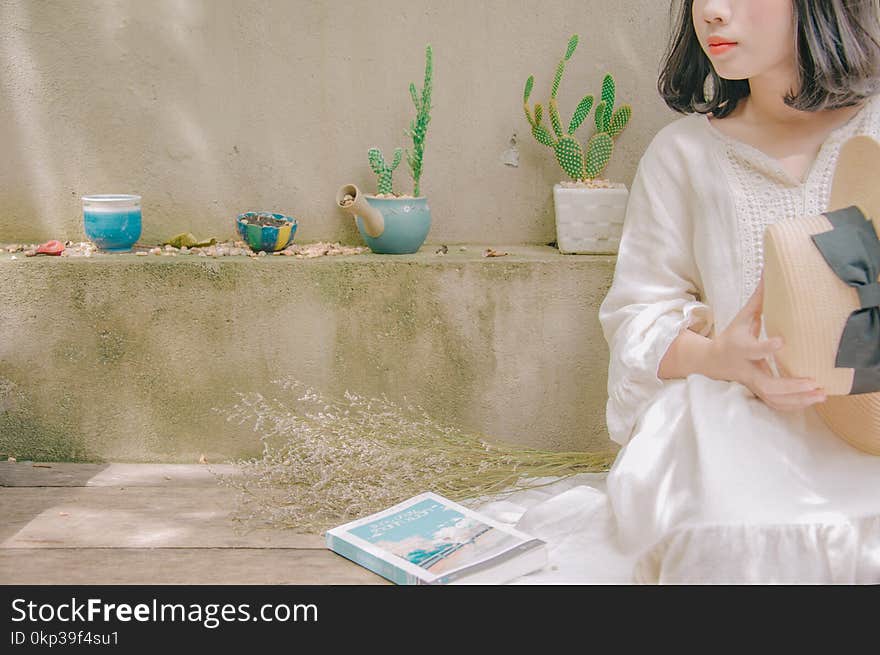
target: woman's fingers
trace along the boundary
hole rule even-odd
[[[774,377],[772,370],[769,365],[768,361],[766,359],[762,359],[755,362],[759,367],[766,375],[770,377]]]
[[[813,379],[805,378],[774,377],[767,360],[759,360],[755,363],[763,374],[758,376],[754,383],[758,395],[768,406],[781,411],[789,411],[803,408],[815,403],[824,401],[826,397],[824,392]]]
[[[753,293],[732,322],[729,334],[724,334],[731,357],[743,357],[753,365],[753,375],[743,374],[749,381],[749,388],[769,406],[777,410],[788,411],[803,408],[815,403],[824,401],[826,396],[815,380],[808,378],[793,378],[776,362],[782,377],[775,376],[767,360],[775,355],[785,345],[781,336],[759,340],[764,294],[764,274],[762,270],[759,282]]]
[[[763,272],[760,279],[760,280],[748,302],[747,301],[746,306],[751,306],[754,311],[759,314],[763,306],[764,286]]]
[[[760,337],[761,323],[761,318],[760,314],[753,315],[750,332],[751,335],[754,339],[758,339]]]
[[[819,388],[818,382],[810,378],[800,378],[778,377],[773,376],[766,361],[760,360],[759,367],[763,374],[757,375],[754,384],[757,390],[761,395],[768,396],[777,396],[803,393],[813,391]]]
[[[761,398],[768,404],[776,409],[784,410],[791,410],[800,409],[819,402],[823,402],[826,398],[822,390],[808,392],[778,395],[770,395]]]
[[[782,377],[788,377],[786,378],[793,377],[788,370],[780,360],[774,357],[774,361],[777,369]]]
[[[757,341],[750,345],[746,357],[752,360],[759,360],[771,356],[780,349],[785,344],[780,336],[762,341]]]
[[[751,296],[743,306],[735,317],[733,322],[742,321],[748,321],[750,326],[756,315],[759,319],[763,304],[763,275],[761,280]]]

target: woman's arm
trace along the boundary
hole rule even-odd
[[[683,329],[679,335],[672,343],[660,363],[657,376],[662,379],[670,379],[685,378],[689,375],[696,373],[715,379],[727,379],[718,360],[714,341],[690,329]]]
[[[687,173],[683,168],[685,159],[666,132],[654,138],[640,161],[630,192],[612,285],[599,309],[599,318],[609,350],[608,389],[606,421],[611,439],[622,445],[628,442],[639,419],[653,399],[663,389],[664,381],[658,377],[658,368],[671,343],[687,328],[696,336],[712,334],[714,319],[711,307],[703,302],[699,274],[694,256],[691,193]]]
[[[798,410],[826,399],[824,392],[812,378],[775,377],[766,360],[785,345],[781,337],[761,341],[759,337],[763,299],[763,275],[758,286],[750,299],[724,331],[713,340],[684,328],[669,346],[658,367],[658,379],[685,378],[695,372],[714,379],[740,382],[772,408],[784,411]]]

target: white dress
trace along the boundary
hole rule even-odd
[[[812,407],[792,413],[774,411],[742,385],[694,374],[684,379],[660,380],[656,373],[663,355],[682,329],[689,327],[710,338],[723,331],[753,293],[762,274],[762,234],[768,224],[826,210],[834,169],[842,142],[858,133],[880,138],[880,96],[874,96],[857,114],[828,137],[803,183],[794,179],[770,156],[717,130],[705,115],[693,114],[675,120],[656,135],[644,153],[632,185],[613,283],[598,313],[610,351],[607,421],[610,437],[622,446],[604,485],[589,476],[567,479],[543,489],[520,492],[506,500],[483,504],[480,509],[549,542],[551,562],[545,569],[513,581],[517,583],[880,583],[880,457],[861,453],[830,432]]]

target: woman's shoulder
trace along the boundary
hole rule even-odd
[[[872,136],[880,141],[880,92],[868,98],[861,113],[862,114],[860,123],[858,133]]]
[[[656,166],[668,170],[683,170],[698,166],[705,166],[705,160],[714,144],[708,128],[706,115],[695,113],[676,118],[656,132],[645,149],[639,166]]]
[[[695,141],[702,141],[705,136],[704,124],[707,120],[706,115],[697,113],[693,113],[675,118],[656,133],[651,142],[651,147],[678,147],[691,144]]]

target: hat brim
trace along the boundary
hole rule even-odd
[[[876,177],[880,171],[880,142],[868,135],[857,135],[847,140],[841,148],[834,175],[828,210],[833,211],[853,205],[858,206],[866,216],[872,220],[876,230],[880,235],[880,186]],[[825,402],[816,405],[817,412],[833,432],[857,448],[875,455],[880,455],[880,392],[875,393],[841,396],[829,396]]]
[[[856,290],[846,285],[821,261],[808,236],[832,228],[823,215],[790,221],[782,221],[768,227],[765,237],[765,276],[768,281],[765,291],[765,310],[768,336],[791,334],[793,349],[784,355],[791,357],[793,374],[800,376],[811,370],[824,371],[834,364],[819,365],[814,363],[836,353],[845,318],[858,307]],[[854,447],[871,454],[880,455],[880,392],[850,395],[831,395],[837,393],[849,393],[852,369],[834,369],[822,374],[829,393],[827,400],[813,406],[831,431]],[[880,183],[876,180],[880,167],[880,142],[867,135],[858,135],[846,141],[841,148],[835,169],[828,212],[856,205],[872,222],[880,235]],[[809,306],[799,300],[807,297],[811,299]]]
[[[880,142],[867,135],[858,135],[847,140],[841,147],[833,179],[828,211],[835,211],[853,205],[859,206],[865,216],[871,219],[880,234],[880,185],[877,178],[880,173]]]

